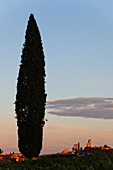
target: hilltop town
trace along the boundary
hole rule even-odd
[[[60,153],[52,154],[48,154],[40,155],[37,157],[32,159],[34,160],[38,159],[40,157],[71,157],[75,156],[78,157],[91,156],[95,156],[100,155],[104,153],[108,153],[106,154],[112,153],[113,155],[113,148],[110,147],[106,145],[97,147],[97,146],[92,147],[92,142],[90,138],[88,141],[88,143],[86,143],[86,147],[83,149],[80,144],[80,142],[79,142],[76,144],[74,144],[71,151],[68,151],[70,150],[66,148]],[[0,159],[1,163],[3,161],[24,161],[28,159],[23,155],[24,154],[18,153],[13,152],[9,154],[2,154],[0,155]]]
[[[98,154],[102,154],[104,152],[108,151],[112,151],[113,153],[113,148],[109,146],[106,145],[102,146],[98,146],[100,147],[96,146],[92,147],[92,141],[90,138],[86,144],[86,147],[84,149],[80,146],[80,142],[79,142],[76,144],[74,144],[71,151],[68,150],[70,149],[65,148],[61,153],[61,154],[65,154],[69,155],[67,154],[75,155],[79,157],[81,157],[89,155],[96,156]]]

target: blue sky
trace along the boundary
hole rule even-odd
[[[1,121],[14,122],[14,106],[13,104],[15,100],[17,79],[18,75],[21,54],[23,46],[26,27],[30,13],[34,14],[36,20],[40,30],[43,44],[46,62],[46,75],[47,73],[46,82],[47,100],[68,99],[78,97],[112,97],[113,95],[113,31],[113,1],[109,0],[64,0],[15,0],[17,1],[11,0],[2,0],[0,3],[0,95],[0,117]]]

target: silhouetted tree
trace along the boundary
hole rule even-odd
[[[18,130],[18,144],[19,150],[22,154],[28,158],[30,158],[38,156],[42,147],[43,131],[44,122],[45,108],[46,101],[45,86],[45,65],[43,49],[41,40],[40,33],[33,15],[32,13],[29,18],[29,19],[26,32],[25,39],[24,47],[22,51],[21,62],[18,79],[17,86],[17,92],[15,106]]]
[[[0,154],[4,152],[2,151],[4,150],[0,149]]]

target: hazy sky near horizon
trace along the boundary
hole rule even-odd
[[[0,136],[2,136],[2,140],[0,140],[0,147],[5,143],[4,148],[7,146],[7,150],[9,151],[8,147],[15,148],[16,144],[15,139],[17,140],[15,127],[16,125],[14,110],[14,106],[16,91],[16,87],[21,55],[24,41],[25,41],[25,32],[30,13],[33,13],[39,27],[42,39],[44,49],[46,64],[46,82],[47,100],[59,100],[70,99],[82,97],[94,97],[113,98],[113,1],[109,0],[69,0],[15,0],[1,1],[0,2]],[[52,122],[54,115],[47,114],[47,117],[51,117],[45,128],[45,132],[49,133],[47,129],[49,126],[62,127],[64,128],[65,122],[59,123],[59,117],[56,116],[56,122]],[[104,120],[104,124],[100,121],[102,126],[106,125],[107,120]],[[75,122],[80,119],[74,117]],[[103,128],[103,135],[104,137],[105,128]],[[88,125],[83,121],[84,126]],[[113,119],[109,120],[113,123]],[[69,118],[70,122],[73,119]],[[102,137],[100,141],[104,140]],[[111,142],[113,139],[112,135]],[[67,120],[66,127],[68,122]]]

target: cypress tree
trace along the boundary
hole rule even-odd
[[[18,78],[17,85],[17,90],[15,106],[18,130],[18,144],[19,150],[22,154],[28,158],[36,157],[39,155],[41,148],[42,150],[43,130],[44,123],[45,107],[46,102],[45,83],[45,66],[44,55],[41,38],[39,30],[36,22],[32,13],[29,18],[25,37],[25,41],[21,57],[21,61]]]

